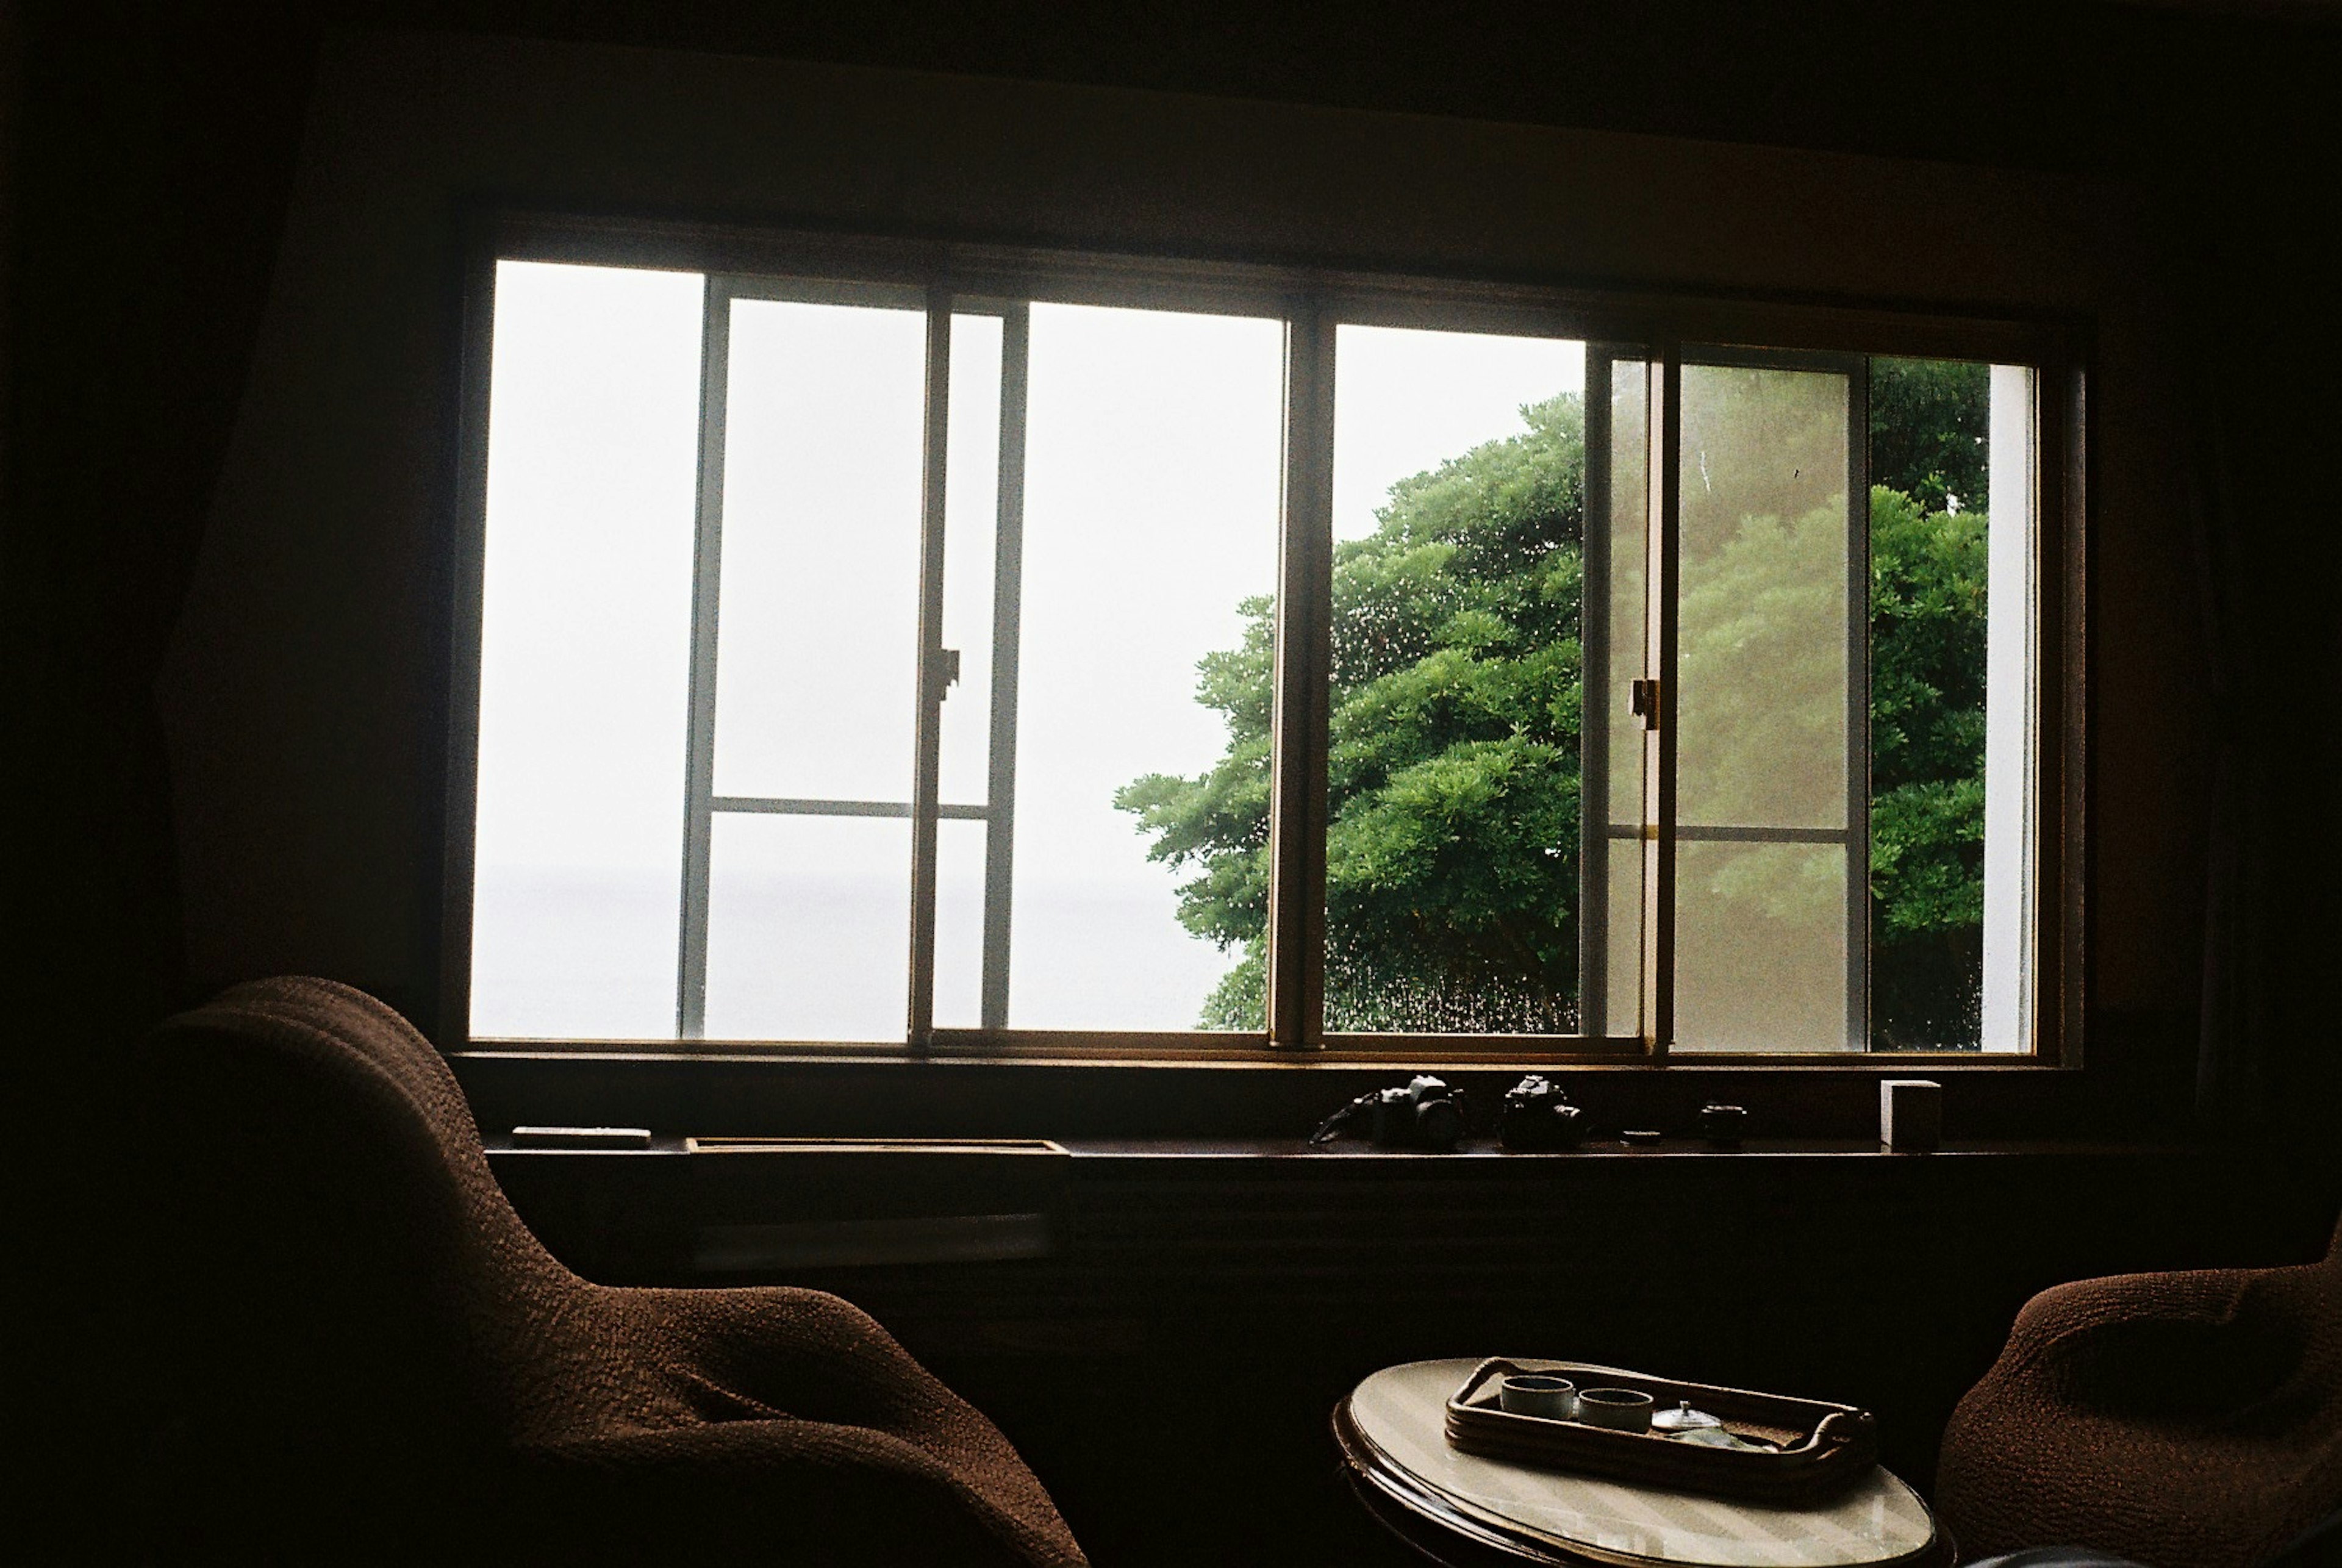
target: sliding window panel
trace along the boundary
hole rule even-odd
[[[716,684],[716,796],[906,803],[911,798],[926,324],[920,310],[767,299],[736,299],[732,305],[723,497],[723,562]]]
[[[1857,467],[1851,443],[1858,378],[1844,370],[1687,362],[1682,372],[1679,469],[1679,589],[1675,709],[1677,770],[1674,1046],[1684,1050],[1793,1051],[1847,1048],[1860,1043],[1859,952],[1849,952],[1847,911],[1861,870],[1848,854],[1862,814],[1849,782],[1861,774],[1863,730],[1847,722],[1864,630],[1851,609],[1858,536],[1849,510]]]
[[[1581,747],[1586,466],[1586,345],[1577,340],[1344,325],[1336,335],[1334,649],[1329,713],[1326,1027],[1337,1032],[1573,1034],[1578,1029]]]
[[[958,314],[952,316],[946,472],[946,554],[942,644],[956,659],[956,678],[946,694],[940,735],[939,799],[946,804],[983,805],[987,796],[994,695],[994,617],[998,561],[996,534],[999,497],[1004,321],[997,315]]]
[[[1014,898],[1007,1024],[1022,1029],[1262,1029],[1261,934],[1266,918],[1271,657],[1280,495],[1285,335],[1280,320],[1037,304],[1031,305],[1016,717]]]
[[[1596,355],[1589,359],[1595,398],[1588,405],[1586,700],[1585,763],[1587,856],[1600,855],[1584,882],[1589,916],[1586,929],[1587,1003],[1583,1019],[1586,1033],[1629,1036],[1642,1033],[1645,885],[1646,720],[1635,700],[1636,684],[1646,675],[1651,509],[1650,422],[1653,367],[1646,360]]]
[[[677,884],[681,862],[703,278],[691,274],[503,261],[496,269],[488,442],[469,1030],[476,1036],[588,1038],[666,1037],[673,1033]]]
[[[1007,945],[997,927],[1006,912],[986,918],[986,877],[1006,896],[1006,869],[988,865],[993,853],[1006,856],[1013,844],[1015,779],[1013,744],[1017,666],[1016,494],[1003,490],[1004,428],[1024,412],[1005,401],[1005,370],[1021,375],[1021,307],[1007,306],[999,314],[961,312],[952,316],[946,460],[946,535],[942,644],[957,678],[946,688],[940,717],[938,877],[934,1023],[946,1028],[974,1028],[1006,1020],[985,1017],[986,968],[1006,966]],[[1002,527],[1005,499],[1010,527]]]
[[[705,1037],[729,1040],[899,1042],[904,1039],[905,943],[909,918],[909,819],[722,813],[715,819],[712,848]]]

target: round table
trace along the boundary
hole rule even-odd
[[[1411,1363],[1368,1376],[1335,1409],[1334,1432],[1362,1501],[1382,1523],[1434,1559],[1456,1564],[1536,1563],[1612,1568],[1937,1568],[1954,1556],[1948,1541],[1918,1495],[1882,1466],[1827,1505],[1796,1508],[1756,1504],[1547,1470],[1465,1453],[1449,1446],[1445,1436],[1446,1403],[1477,1364],[1476,1357]]]

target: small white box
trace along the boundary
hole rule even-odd
[[[1942,1129],[1942,1090],[1939,1083],[1924,1080],[1882,1080],[1879,1085],[1880,1140],[1886,1146],[1908,1152],[1935,1150],[1940,1144]]]
[[[515,1149],[650,1149],[653,1142],[651,1132],[647,1128],[517,1125],[511,1129],[510,1145]]]

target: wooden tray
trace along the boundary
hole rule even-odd
[[[1565,1362],[1520,1362],[1493,1357],[1476,1367],[1446,1405],[1446,1433],[1454,1448],[1481,1456],[1756,1503],[1797,1505],[1824,1500],[1869,1473],[1878,1454],[1876,1421],[1868,1413],[1848,1405],[1670,1380],[1611,1367]],[[1777,1452],[1702,1446],[1653,1433],[1623,1432],[1568,1420],[1505,1413],[1498,1405],[1499,1380],[1514,1373],[1565,1376],[1580,1388],[1621,1386],[1650,1393],[1660,1412],[1685,1402],[1720,1419],[1728,1433],[1778,1444]]]

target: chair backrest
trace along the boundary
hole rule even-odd
[[[2342,1225],[2323,1260],[2297,1265],[2119,1275],[2055,1285],[2026,1304],[1997,1362],[1960,1403],[1946,1433],[1935,1502],[1967,1548],[1987,1554],[2050,1541],[2079,1541],[2147,1561],[2260,1564],[2330,1512],[2342,1493]]]
[[[138,1144],[146,1174],[139,1227],[157,1475],[175,1540],[203,1533],[203,1519],[238,1541],[331,1518],[337,1535],[369,1518],[385,1542],[415,1514],[417,1495],[487,1483],[536,1325],[586,1286],[546,1253],[511,1209],[491,1174],[461,1090],[439,1054],[394,1011],[352,987],[297,977],[244,984],[164,1025],[138,1054]]]
[[[367,1187],[343,1196],[382,1196],[382,1181],[415,1205],[407,1224],[432,1227],[442,1243],[464,1243],[465,1262],[500,1275],[516,1272],[532,1277],[525,1282],[500,1277],[489,1282],[495,1293],[575,1283],[575,1276],[550,1256],[515,1214],[490,1169],[469,1106],[448,1065],[434,1046],[395,1010],[355,988],[315,977],[282,977],[234,986],[209,1004],[165,1022],[146,1050],[150,1082],[173,1084],[177,1104],[172,1117],[201,1139],[205,1116],[249,1123],[255,1118],[247,1096],[264,1080],[280,1123],[268,1127],[260,1141],[295,1145],[317,1136],[327,1157],[369,1166]],[[315,1173],[332,1187],[348,1185],[328,1170]]]

